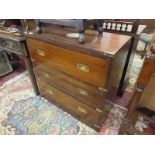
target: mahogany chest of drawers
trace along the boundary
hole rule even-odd
[[[40,34],[27,35],[26,39],[33,67],[40,93],[44,97],[50,101],[74,116],[91,127],[98,131],[103,123],[105,118],[111,109],[113,105],[106,102],[106,96],[109,91],[111,87],[118,87],[127,56],[130,40],[131,42],[131,37],[129,36],[108,33],[104,32],[102,36],[98,36],[95,31],[90,31],[86,32],[85,44],[79,44],[78,40],[69,38],[66,37],[66,33],[71,33],[70,29],[63,31],[63,28],[58,31],[59,36],[55,34],[56,30],[49,34],[44,33]],[[132,63],[132,60],[129,64],[128,72]]]

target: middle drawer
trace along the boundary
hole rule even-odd
[[[62,72],[57,70],[57,69],[42,65],[37,65],[34,69],[34,70],[36,77],[40,77],[44,79],[44,80],[48,82],[55,87],[69,95],[89,106],[97,110],[98,111],[102,111],[104,106],[105,91],[104,93],[102,90],[98,90],[92,86],[82,82]]]

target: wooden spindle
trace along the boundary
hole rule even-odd
[[[106,29],[106,22],[103,23],[103,28]]]
[[[113,27],[112,24],[113,23],[110,23],[110,27],[111,31]]]
[[[122,31],[123,25],[122,23],[120,26],[120,31]]]
[[[126,24],[125,32],[126,31],[128,31],[128,24]]]

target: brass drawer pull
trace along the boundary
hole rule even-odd
[[[98,91],[102,91],[106,93],[108,90],[102,87],[97,88],[100,90]]]
[[[49,94],[53,95],[54,94],[52,90],[48,88],[47,91]]]
[[[102,113],[104,112],[100,109],[96,108],[96,112],[97,111],[101,113]]]
[[[79,93],[85,96],[88,96],[88,92],[87,91],[80,88],[78,88]]]
[[[85,72],[90,72],[90,70],[88,66],[83,64],[79,64],[81,63],[77,64],[77,66],[76,66],[78,70]]]
[[[81,113],[87,114],[87,110],[79,106],[78,107],[78,111],[83,112]]]
[[[41,50],[37,50],[38,55],[43,56],[45,56],[45,52]]]

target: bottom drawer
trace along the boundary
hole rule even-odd
[[[103,122],[106,115],[106,112],[102,111],[97,111],[85,105],[74,98],[66,94],[45,82],[40,77],[36,79],[40,90],[41,95],[50,101],[66,111],[91,127],[98,131],[100,128]]]

